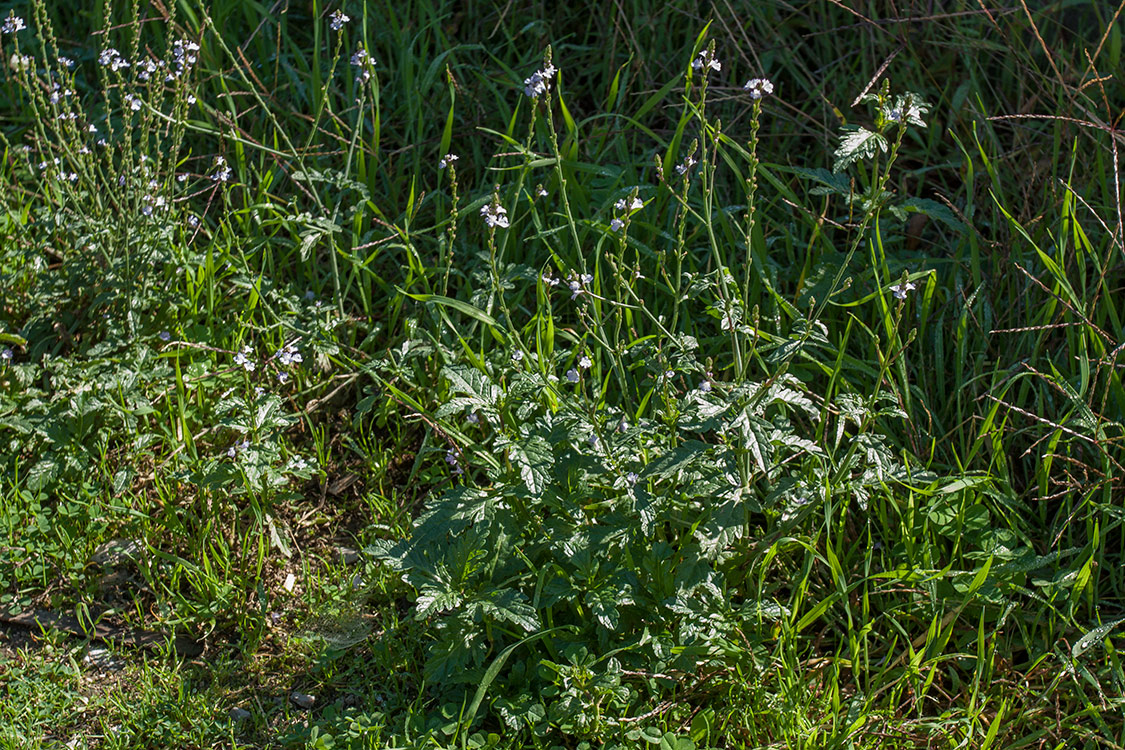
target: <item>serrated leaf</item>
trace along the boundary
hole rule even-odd
[[[833,172],[839,173],[860,159],[872,158],[880,151],[887,152],[888,145],[886,139],[879,134],[854,125],[845,125],[841,130],[841,141],[834,154],[834,161]]]

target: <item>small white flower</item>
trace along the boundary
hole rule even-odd
[[[67,68],[73,68],[76,64],[74,60],[68,57],[60,55],[57,59],[58,63],[63,66]]]
[[[181,173],[176,176],[177,182],[184,183],[189,177],[189,173]]]
[[[578,363],[578,367],[581,369],[588,369],[592,366],[592,362],[588,355],[583,354]]]
[[[130,67],[130,63],[125,60],[115,48],[106,48],[99,56],[98,61],[100,65],[108,67],[115,73],[120,69]]]
[[[625,477],[627,483],[631,486],[635,486],[639,480],[639,475],[635,472],[628,472]]]
[[[133,111],[139,111],[142,107],[142,101],[137,97],[131,94],[126,94],[124,98],[126,105]]]
[[[587,441],[591,448],[596,448],[599,442],[599,440],[596,434],[591,433],[588,437]]]
[[[711,391],[712,387],[710,381],[704,380],[699,384],[698,389],[702,392],[707,393]]]
[[[550,272],[548,271],[541,277],[544,284],[550,286],[557,286],[560,282],[560,280],[551,276]]]
[[[440,169],[444,169],[448,166],[450,166],[460,158],[455,154],[447,154],[440,159],[438,165]]]
[[[200,221],[198,216],[190,215],[187,220],[189,227],[193,228],[198,227]]]
[[[670,380],[675,377],[675,372],[672,370],[667,370],[664,374],[665,379]]]
[[[235,364],[240,365],[246,372],[253,372],[256,368],[256,363],[249,357],[253,354],[250,345],[245,345],[242,350],[235,355],[234,360]]]
[[[166,342],[170,340],[171,336],[170,332],[166,331],[159,332],[159,337],[162,341]]]
[[[537,187],[536,194],[539,197],[546,197],[548,194],[547,190],[541,185]]]
[[[7,34],[12,34],[17,32],[26,28],[24,20],[20,17],[15,15],[14,11],[10,11],[9,15],[0,28],[0,32]]]
[[[303,362],[303,358],[301,354],[294,344],[288,344],[278,351],[276,355],[282,365],[287,366]]]
[[[503,206],[489,204],[481,207],[480,213],[484,218],[486,225],[490,227],[497,227],[506,228],[510,226],[506,210]]]
[[[33,66],[34,62],[33,58],[27,55],[20,55],[17,53],[13,53],[9,60],[9,64],[11,68],[18,71],[23,70],[23,71],[30,70]]]
[[[225,159],[221,156],[216,156],[214,162],[216,170],[211,176],[211,181],[228,182],[232,175],[232,171]]]
[[[572,274],[570,279],[568,285],[572,293],[571,299],[574,299],[586,290],[583,288],[593,282],[593,276],[589,274]]]
[[[88,125],[87,130],[90,133],[97,133],[98,129],[95,124],[92,123]]]
[[[550,89],[550,81],[557,72],[557,68],[552,65],[548,65],[544,69],[536,71],[531,76],[524,80],[524,94],[532,99],[547,94]]]
[[[447,452],[445,458],[446,463],[452,467],[452,473],[455,475],[463,474],[463,470],[459,464],[456,451],[451,447]]]
[[[899,284],[890,288],[896,298],[900,300],[905,300],[909,292],[915,290],[916,286],[912,282],[904,281]]]
[[[610,227],[612,231],[617,232],[624,228],[624,222],[618,218],[613,218],[610,223]]]
[[[305,470],[308,466],[308,462],[302,457],[298,456],[293,459],[291,465],[291,471],[301,471]]]
[[[774,86],[770,80],[761,78],[749,79],[743,87],[744,91],[747,91],[752,99],[757,100],[763,98],[763,96],[772,94],[774,90]]]
[[[478,413],[474,411],[470,411],[466,417],[466,421],[471,424],[475,425],[480,423],[480,417]]]
[[[618,433],[625,433],[629,428],[629,423],[623,416],[618,424],[616,429]]]
[[[579,373],[577,369],[572,368],[567,371],[566,375],[567,379],[570,383],[577,383],[579,380]]]
[[[515,363],[521,362],[524,356],[523,350],[518,349],[512,352],[511,358]]]
[[[338,31],[352,19],[339,10],[335,10],[330,16],[329,23],[330,28],[334,31]]]
[[[721,64],[717,58],[712,56],[708,50],[701,50],[697,57],[692,63],[692,68],[697,71],[702,71],[706,72],[712,70],[717,72],[721,71]]]
[[[14,354],[11,348],[6,347],[0,351],[0,359],[6,362],[11,360],[13,358]]]
[[[197,99],[194,95],[189,94],[186,99],[186,100],[189,105],[193,105],[196,103]]]
[[[365,67],[369,60],[369,56],[362,44],[358,46],[357,50],[350,59],[351,64],[356,67]]]
[[[697,163],[695,159],[689,156],[680,164],[676,166],[676,172],[680,175],[684,175],[690,171],[693,166]]]

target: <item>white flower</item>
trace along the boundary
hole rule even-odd
[[[124,98],[126,105],[133,111],[139,111],[142,107],[142,101],[137,97],[131,94],[126,94]]]
[[[712,387],[710,381],[704,380],[699,384],[698,389],[702,392],[706,393],[711,391]]]
[[[556,286],[560,283],[559,279],[552,277],[549,271],[548,271],[541,277],[544,284],[550,286]]]
[[[125,60],[115,48],[106,48],[99,56],[98,61],[100,65],[109,67],[114,73],[122,68],[130,67],[130,63]]]
[[[512,352],[511,359],[515,362],[519,362],[523,360],[524,354],[522,350],[518,349]]]
[[[618,218],[613,218],[610,223],[610,227],[612,231],[617,232],[624,228],[624,222]]]
[[[451,447],[446,453],[445,460],[452,468],[453,474],[458,475],[463,474],[463,470],[459,464],[456,451]]]
[[[57,59],[58,63],[63,66],[67,68],[73,68],[76,64],[74,60],[68,57],[60,55]]]
[[[303,358],[301,354],[294,344],[287,344],[277,352],[277,356],[282,365],[287,366],[303,362]]]
[[[190,227],[194,228],[198,226],[200,222],[199,217],[194,215],[188,216],[187,222]]]
[[[548,194],[547,190],[541,185],[537,187],[536,194],[539,197],[546,197]]]
[[[253,372],[256,368],[256,363],[248,356],[253,354],[250,345],[245,345],[242,350],[235,355],[234,360],[235,364],[242,366],[247,372]]]
[[[97,133],[98,129],[95,124],[92,123],[87,126],[87,131],[91,133]]]
[[[448,166],[450,166],[460,158],[455,154],[447,154],[440,159],[438,165],[440,169],[444,169]]]
[[[524,92],[528,97],[535,98],[547,94],[550,88],[550,79],[553,78],[558,69],[552,65],[548,65],[544,69],[536,71],[531,76],[524,80]]]
[[[362,44],[358,46],[357,50],[350,59],[351,65],[358,67],[364,67],[367,63],[369,59],[369,56]]]
[[[170,340],[171,336],[170,332],[166,331],[162,331],[159,333],[159,337],[162,341],[166,342]]]
[[[896,298],[900,300],[905,300],[909,292],[916,289],[916,285],[908,281],[904,281],[897,285],[890,288]]]
[[[625,477],[626,481],[630,486],[634,486],[639,480],[639,475],[635,472],[628,472]]]
[[[0,350],[0,360],[8,361],[13,358],[14,354],[11,348],[6,347],[2,350]]]
[[[288,381],[290,377],[288,373],[284,371],[277,372],[277,378],[280,384],[284,384]]]
[[[227,457],[234,458],[240,452],[246,451],[250,446],[248,439],[243,439],[242,441],[231,446],[227,451]]]
[[[582,369],[587,369],[592,366],[592,362],[588,355],[583,354],[579,360],[578,367]]]
[[[697,163],[695,159],[689,156],[680,164],[676,166],[676,172],[680,175],[685,175]]]
[[[481,207],[480,213],[484,218],[486,225],[490,227],[497,227],[506,228],[510,226],[506,210],[502,206],[489,204]]]
[[[713,70],[717,72],[721,71],[721,64],[717,58],[713,57],[708,50],[701,50],[697,57],[692,63],[692,68],[697,71],[705,71]]]
[[[330,16],[329,23],[330,28],[334,31],[339,30],[352,19],[339,10],[335,10]]]
[[[466,421],[471,424],[475,425],[480,423],[480,417],[478,413],[474,411],[470,411],[466,417]]]
[[[7,34],[12,34],[17,32],[26,28],[25,22],[22,18],[15,15],[12,10],[0,29],[0,32]]]
[[[591,433],[588,437],[587,441],[591,448],[596,448],[598,444],[599,440],[596,434]]]
[[[567,371],[566,376],[567,380],[571,383],[577,383],[579,380],[579,374],[577,369],[572,368]]]
[[[594,277],[589,274],[581,274],[583,275],[572,274],[568,285],[572,293],[571,299],[575,298],[584,291],[584,287],[592,283]]]
[[[222,156],[216,156],[214,162],[216,170],[211,176],[211,181],[220,181],[224,182],[229,180],[232,175],[232,171]]]
[[[743,87],[744,91],[748,92],[752,99],[758,100],[765,96],[773,93],[774,87],[771,81],[767,79],[756,78],[748,80]]]

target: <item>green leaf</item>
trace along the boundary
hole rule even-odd
[[[1113,629],[1125,621],[1125,618],[1119,618],[1091,630],[1082,636],[1072,647],[1072,657],[1076,658],[1088,650],[1095,645],[1103,641]]]
[[[887,152],[888,145],[886,139],[879,134],[854,125],[845,125],[841,130],[841,142],[834,155],[834,161],[833,172],[840,172],[860,159],[872,158],[880,151]]]

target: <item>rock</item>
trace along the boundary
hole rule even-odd
[[[233,707],[228,712],[228,717],[234,721],[242,721],[250,718],[251,714],[250,712],[239,707]]]
[[[112,655],[107,648],[90,648],[83,660],[83,661],[91,666],[108,671],[118,671],[124,667],[124,661]]]
[[[135,540],[115,539],[104,543],[97,548],[91,558],[92,562],[104,566],[112,566],[119,565],[126,561],[134,561],[141,553],[144,546]]]
[[[359,553],[354,549],[347,547],[336,547],[337,560],[344,565],[353,565],[359,561]]]
[[[310,695],[298,692],[293,692],[290,697],[290,701],[296,706],[304,710],[308,710],[312,708],[316,700],[315,696]]]

